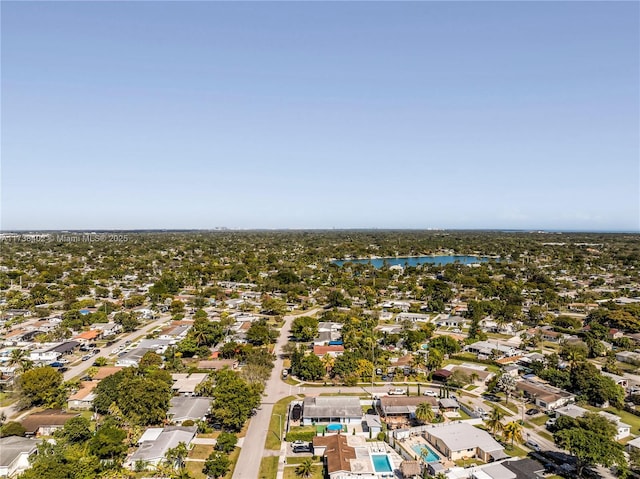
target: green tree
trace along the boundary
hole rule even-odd
[[[292,324],[291,331],[291,335],[299,341],[307,342],[313,340],[317,336],[318,332],[318,321],[316,318],[305,316],[295,318]]]
[[[32,406],[52,406],[57,404],[61,399],[61,387],[63,378],[62,373],[50,366],[45,366],[32,369],[23,373],[17,380],[18,388],[20,390],[21,400],[20,404],[24,408]]]
[[[447,335],[442,335],[434,338],[430,340],[429,345],[429,349],[436,349],[440,350],[443,354],[453,354],[459,352],[461,349],[459,342],[453,338]]]
[[[125,378],[118,386],[118,391],[116,403],[124,415],[131,424],[140,425],[145,425],[160,424],[165,419],[172,393],[170,385],[165,381],[157,379],[142,377]]]
[[[615,425],[604,417],[594,413],[588,413],[584,416],[570,421],[560,421],[556,423],[557,430],[554,434],[554,439],[559,446],[569,451],[577,460],[576,466],[578,477],[582,477],[586,467],[601,465],[605,467],[610,467],[615,464],[620,468],[626,469],[626,461],[623,450],[623,446],[615,441],[615,436],[617,432]]]
[[[22,424],[14,421],[11,421],[4,424],[0,429],[0,437],[15,436],[24,436],[26,431]]]
[[[254,385],[250,385],[234,372],[228,369],[220,371],[216,374],[216,387],[214,395],[215,398],[212,404],[212,414],[213,418],[221,423],[224,428],[234,431],[239,431],[260,402],[260,398],[259,389]]]
[[[68,443],[72,444],[79,443],[83,443],[92,437],[89,420],[81,416],[77,416],[66,422],[62,429],[55,432],[55,437],[62,439]]]
[[[229,471],[231,462],[228,456],[224,453],[220,451],[214,451],[207,458],[203,469],[203,473],[210,477],[217,478],[224,476]]]
[[[234,450],[237,443],[237,435],[223,431],[218,437],[216,442],[215,449],[223,452],[229,454]]]
[[[127,446],[124,441],[127,435],[125,431],[113,425],[108,424],[99,428],[96,433],[89,442],[89,452],[101,459],[119,460],[123,457],[127,450]]]
[[[254,345],[266,345],[274,342],[278,335],[276,331],[272,329],[264,319],[254,322],[249,329],[246,334],[247,341]]]

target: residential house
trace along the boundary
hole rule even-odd
[[[568,392],[545,383],[541,383],[528,379],[524,379],[516,382],[516,391],[522,392],[524,396],[532,400],[536,406],[549,410],[554,410],[567,404],[575,400],[575,396]]]
[[[164,460],[168,450],[177,447],[182,441],[188,448],[197,434],[197,426],[181,427],[183,426],[168,426],[163,428],[151,428],[147,429],[138,442],[139,448],[125,461],[125,466],[131,469],[135,469],[138,465],[143,465],[145,469],[153,469]]]
[[[75,336],[74,339],[75,339],[81,342],[86,343],[92,342],[101,337],[103,333],[103,331],[96,329],[85,331]]]
[[[618,441],[630,435],[631,425],[622,422],[620,417],[616,415],[603,411],[599,411],[598,414],[604,417],[615,425],[617,430],[615,438]],[[556,417],[565,416],[576,418],[581,417],[590,412],[589,410],[573,404],[571,404],[555,410]]]
[[[465,346],[464,350],[476,354],[481,359],[485,359],[491,357],[496,358],[516,356],[517,352],[516,348],[509,345],[501,344],[497,341],[479,341]]]
[[[212,371],[220,370],[225,368],[236,369],[238,366],[238,361],[234,359],[217,359],[215,360],[202,360],[197,363],[198,369],[203,370],[214,370]]]
[[[632,364],[640,364],[640,353],[635,352],[631,351],[619,351],[621,352],[616,352],[615,356],[618,361],[627,363]]]
[[[29,457],[37,452],[37,447],[40,441],[35,439],[16,436],[0,437],[0,477],[14,477],[21,473],[30,467]]]
[[[31,351],[29,357],[30,361],[48,363],[56,361],[62,354],[56,351],[52,351],[51,347],[42,348]]]
[[[362,423],[364,432],[369,432],[370,438],[376,438],[378,434],[382,431],[382,424],[380,416],[376,414],[365,414],[364,419]]]
[[[386,453],[386,446],[382,443],[367,443],[363,436],[337,434],[325,436],[315,436],[312,443],[314,455],[323,457],[326,473],[329,479],[368,479],[395,478],[399,466],[390,455],[386,455],[389,469],[381,471],[374,466],[373,457],[376,453],[380,458],[380,453]]]
[[[431,322],[431,315],[422,313],[403,312],[397,314],[395,320],[396,322],[400,322],[409,321],[413,323],[420,322]]]
[[[26,430],[25,434],[28,436],[34,436],[38,437],[43,436],[51,436],[57,430],[63,427],[70,419],[79,416],[75,413],[67,413],[61,410],[50,409],[30,414],[21,423]]]
[[[175,373],[171,375],[173,382],[172,389],[175,394],[182,396],[194,396],[196,395],[195,391],[198,385],[204,381],[208,377],[208,373],[193,373],[191,374]]]
[[[114,336],[122,332],[122,327],[120,324],[111,322],[112,323],[101,323],[93,324],[92,327],[94,330],[98,330],[102,332],[102,337],[106,338],[109,337]]]
[[[332,397],[318,396],[316,397],[307,397],[303,399],[302,421],[303,425],[311,425],[317,423],[333,423],[358,424],[362,422],[363,412],[358,397],[344,396],[334,396]]]
[[[424,435],[428,442],[435,446],[437,450],[447,458],[452,461],[458,460],[464,458],[471,458],[475,457],[485,462],[490,462],[508,457],[504,452],[504,447],[494,439],[490,434],[483,430],[477,428],[466,422],[455,422],[453,423],[445,423],[441,425],[435,425],[425,429]]]
[[[194,421],[205,420],[210,411],[212,398],[206,397],[197,397],[175,396],[170,399],[170,407],[167,414],[168,418],[174,423],[181,424],[185,421],[190,420]]]
[[[336,357],[341,356],[344,352],[344,345],[332,345],[328,346],[313,346],[313,354],[321,358],[328,354],[329,356]]]
[[[382,396],[379,401],[379,406],[380,414],[384,419],[385,423],[391,428],[404,427],[415,418],[415,413],[418,406],[423,403],[428,403],[436,412],[439,408],[438,398],[426,396]]]
[[[67,405],[67,409],[84,410],[90,410],[93,406],[93,401],[95,397],[94,389],[96,388],[100,381],[88,381],[86,382],[82,382],[79,390],[68,398]]]
[[[60,353],[60,355],[67,355],[71,354],[79,347],[81,343],[77,341],[66,341],[51,348],[50,351]]]

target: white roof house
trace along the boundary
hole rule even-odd
[[[159,428],[154,428],[146,437],[144,433],[139,442],[139,448],[126,461],[125,465],[131,469],[135,468],[137,463],[141,462],[145,464],[147,468],[153,467],[165,460],[165,455],[169,449],[176,448],[182,441],[188,448],[197,433],[197,426],[184,427],[178,426],[168,426],[158,431]]]
[[[466,422],[455,422],[426,428],[424,432],[428,441],[450,460],[456,460],[466,457],[477,457],[486,462],[492,460],[496,460],[508,457],[504,452],[504,447],[494,439],[490,434],[483,430],[477,428]]]
[[[212,398],[206,397],[194,397],[176,396],[171,398],[170,405],[167,415],[174,423],[179,424],[187,420],[191,420],[195,421],[200,420],[204,420],[206,416],[209,412],[211,407]]]
[[[37,451],[37,446],[41,441],[34,439],[15,436],[0,438],[0,477],[12,477],[22,472],[30,467],[29,457]]]
[[[171,375],[173,381],[172,390],[176,393],[182,396],[191,396],[195,395],[195,390],[199,384],[203,382],[207,378],[208,374],[206,373],[195,373],[191,374],[175,373]]]

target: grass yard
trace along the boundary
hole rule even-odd
[[[309,479],[323,479],[324,478],[322,463],[314,465],[312,474]],[[285,467],[284,472],[284,479],[299,479],[295,472],[296,466],[290,467]]]
[[[548,419],[549,421],[549,417],[545,414],[541,414],[529,420],[532,423],[538,426],[544,426]]]
[[[537,431],[537,434],[542,437],[552,442],[554,442],[554,440],[553,435],[547,432],[541,431]]]
[[[281,442],[280,435],[282,431],[283,436],[286,423],[286,416],[289,403],[297,398],[294,396],[288,396],[274,404],[268,432],[265,444],[265,449],[276,450],[280,450]]]
[[[286,461],[287,465],[296,465],[301,463],[308,458],[306,457],[287,457]],[[318,456],[313,456],[312,459],[314,461],[314,465],[316,463],[322,466],[322,462]]]
[[[193,459],[206,459],[210,455],[213,450],[214,446],[201,444],[196,444],[189,453],[188,458]]]
[[[456,466],[463,467],[468,467],[472,465],[483,465],[486,463],[481,460],[476,458],[472,458],[468,459],[461,459],[454,461],[456,465]]]
[[[259,479],[275,479],[277,475],[278,464],[279,456],[269,456],[267,457],[263,457],[260,464],[259,475]]]
[[[514,444],[513,446],[509,444],[508,443],[505,447],[505,452],[509,455],[513,457],[526,457],[528,454],[528,452]]]
[[[202,471],[204,464],[203,462],[198,462],[186,461],[186,469],[190,476],[196,479],[206,479],[206,475]],[[150,475],[148,471],[147,473],[139,477],[147,477]]]

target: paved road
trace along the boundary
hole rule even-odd
[[[291,387],[281,380],[281,373],[283,368],[282,349],[288,341],[292,322],[297,316],[311,316],[321,309],[319,308],[294,315],[286,316],[274,349],[277,358],[270,379],[266,382],[262,405],[250,422],[232,479],[258,479],[260,461],[263,455],[266,438],[268,431],[274,403],[290,394]],[[267,451],[271,453],[275,452],[279,455],[278,451]],[[283,430],[285,419],[283,417]]]
[[[124,346],[125,341],[134,339],[140,336],[144,336],[149,332],[166,322],[171,321],[171,316],[166,314],[160,316],[155,320],[139,329],[123,336],[111,346],[100,349],[100,352],[86,361],[81,361],[74,366],[70,367],[63,375],[65,381],[68,381],[76,377],[80,377],[84,376],[87,369],[92,366],[93,362],[99,357],[109,357],[112,350],[120,346]],[[23,411],[18,411],[14,405],[10,405],[0,409],[0,414],[4,413],[8,420],[17,420],[26,415],[31,411],[27,410]]]

